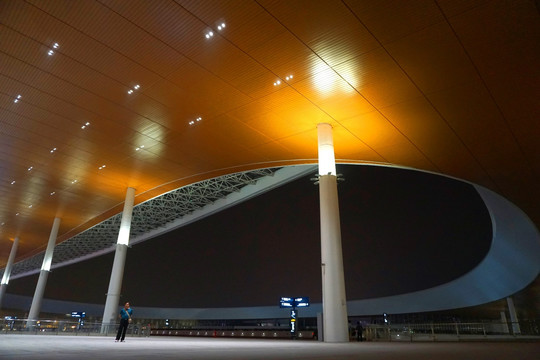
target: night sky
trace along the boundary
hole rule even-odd
[[[280,296],[309,296],[312,303],[321,302],[320,235],[318,187],[310,181],[308,176],[204,219],[132,247],[128,251],[124,276],[121,302],[128,301],[134,306],[163,307],[220,307],[277,305]],[[337,166],[345,179],[339,186],[342,237],[347,295],[348,300],[387,296],[429,288],[447,282],[468,272],[481,261],[489,249],[492,234],[489,215],[479,196],[472,186],[439,176],[407,170],[368,166]],[[48,279],[45,298],[104,304],[114,257],[112,253],[91,260],[53,270]],[[33,296],[38,275],[10,281],[7,293]]]

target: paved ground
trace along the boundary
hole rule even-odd
[[[0,335],[0,359],[75,359],[79,360],[112,359],[186,359],[193,360],[213,359],[224,360],[273,360],[300,359],[331,360],[358,359],[381,360],[397,359],[402,360],[445,360],[449,359],[494,360],[500,359],[517,360],[540,360],[540,342],[466,342],[458,343],[380,343],[371,342],[336,344],[329,344],[313,341],[236,339],[192,338],[171,337],[129,338],[123,343],[115,343],[111,337],[48,335]]]

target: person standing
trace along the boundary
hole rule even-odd
[[[363,328],[360,322],[358,321],[356,325],[356,337],[357,341],[362,341],[363,339]]]
[[[130,306],[129,302],[126,302],[124,306],[120,311],[119,315],[120,319],[120,323],[116,337],[115,343],[119,341],[124,342],[125,337],[129,323],[131,323],[132,319],[131,318],[133,311],[130,307]]]

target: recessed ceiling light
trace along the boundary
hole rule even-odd
[[[289,74],[286,78],[287,81],[291,80],[293,77],[292,73],[290,76]]]
[[[14,215],[18,216],[20,214],[18,212]]]
[[[53,191],[50,193],[50,197],[51,196],[55,195],[55,191]]]
[[[27,170],[27,171],[31,171],[33,168],[33,166],[30,166]]]
[[[81,129],[84,129],[91,124],[89,122],[88,123],[87,121],[82,127],[81,125]]]
[[[106,166],[107,165],[103,165],[99,167],[99,170],[101,170],[105,168]]]
[[[29,205],[28,208],[32,208],[33,206],[34,205]]]
[[[128,94],[132,94],[134,92],[131,88],[129,91],[128,89]]]
[[[144,148],[144,145],[140,145],[142,146],[136,148],[135,150],[138,151]]]
[[[281,83],[280,79],[279,81],[278,79],[275,83],[274,81],[274,86],[280,85]]]
[[[221,23],[218,27],[217,26],[218,30],[223,30],[226,26],[226,24],[225,23]]]
[[[214,33],[212,31],[208,31],[205,36],[207,39],[208,39],[214,36]]]
[[[50,153],[54,153],[57,149],[58,148],[53,148],[50,152]]]
[[[55,49],[59,48],[59,44],[58,43],[54,43],[53,46],[54,50]]]
[[[16,182],[14,179],[11,183],[11,185],[15,184]]]
[[[138,84],[134,86],[134,89],[137,90],[140,88],[140,84],[139,86]]]
[[[49,50],[48,53],[49,56],[51,56],[55,53],[54,52],[53,50]]]
[[[18,96],[14,99],[14,103],[16,103],[23,97],[20,95],[16,95]]]
[[[79,180],[76,179],[72,180],[71,184],[72,183],[73,184],[77,183],[77,181]]]

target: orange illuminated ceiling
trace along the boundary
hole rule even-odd
[[[59,241],[82,230],[98,220],[120,211],[127,187],[136,187],[137,202],[183,185],[222,174],[261,167],[317,161],[317,123],[327,122],[333,125],[337,161],[372,162],[401,165],[450,175],[488,187],[515,203],[540,225],[540,136],[539,113],[540,15],[532,0],[503,1],[217,0],[109,0],[27,0],[0,0],[0,264],[6,263],[14,236],[20,236],[18,260],[45,249],[55,215],[62,218]]]

